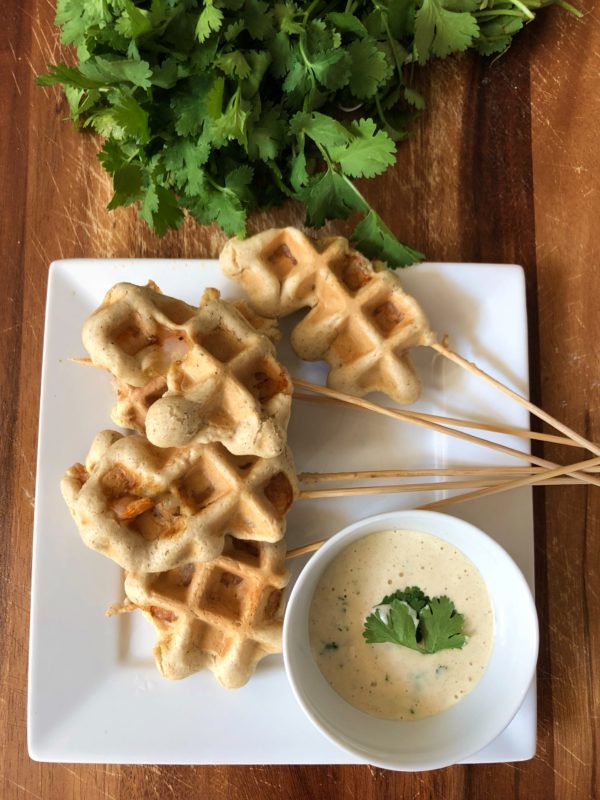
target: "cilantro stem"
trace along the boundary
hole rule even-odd
[[[267,163],[273,175],[276,184],[282,193],[286,196],[290,198],[294,198],[294,192],[284,183],[281,171],[278,166],[274,161],[270,160]]]
[[[378,92],[375,96],[375,101],[378,114],[379,117],[384,126],[387,126],[387,122],[381,104],[379,94]]]
[[[309,71],[311,76],[314,81],[314,77],[312,74],[312,64],[309,59],[306,53],[304,46],[304,38],[302,34],[298,39],[299,51],[303,60]]]
[[[399,131],[390,124],[386,117],[381,104],[381,100],[379,94],[376,94],[374,98],[379,118],[385,129],[395,141],[397,141],[406,136],[405,132]]]
[[[520,0],[509,0],[514,6],[522,11],[522,13],[527,19],[532,20],[535,18],[535,14]]]
[[[474,16],[478,18],[494,17],[501,16],[511,16],[521,18],[523,16],[522,12],[512,9],[497,9],[492,10],[485,10],[473,12]]]
[[[320,4],[321,0],[313,0],[308,7],[305,12],[303,16],[304,24],[309,20],[310,16],[315,9]]]
[[[397,43],[390,30],[388,22],[388,15],[386,14],[377,0],[373,0],[373,4],[377,11],[381,13],[383,24],[397,70],[399,79],[402,80],[402,69],[403,65],[400,61],[397,54]]]
[[[336,169],[333,161],[325,149],[320,142],[313,140],[323,159],[326,162],[328,169]]]
[[[303,110],[308,111],[312,109],[312,100],[317,87],[312,64],[306,53],[304,46],[304,34],[301,34],[298,41],[299,51],[306,66],[311,85],[311,88],[304,98],[303,103]]]
[[[214,189],[218,191],[226,194],[233,195],[234,193],[229,189],[225,186],[220,184],[212,178],[210,174],[205,173],[205,177],[207,181]]]
[[[584,14],[580,10],[573,6],[565,0],[554,0],[553,4],[558,6],[562,8],[574,16],[579,19],[583,18]]]
[[[337,170],[347,184],[352,190],[356,197],[358,204],[355,208],[362,212],[367,213],[371,211],[376,214],[362,194],[351,180],[340,170]],[[386,227],[382,220],[382,226]],[[390,234],[393,238],[393,235],[390,230]]]

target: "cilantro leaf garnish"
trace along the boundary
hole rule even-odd
[[[397,590],[391,594],[384,597],[379,605],[385,605],[389,604],[395,599],[405,603],[418,613],[430,602],[430,598],[417,586],[412,586],[402,590]]]
[[[463,632],[464,617],[456,611],[454,604],[446,595],[432,599],[419,613],[420,625],[422,633],[422,645],[424,652],[433,653],[443,649],[459,649],[463,647],[467,638]]]
[[[114,192],[109,208],[137,203],[141,218],[160,235],[180,225],[186,212],[202,224],[219,223],[228,234],[245,235],[248,214],[280,205],[291,197],[305,205],[307,223],[318,227],[328,220],[359,215],[353,238],[356,248],[394,268],[412,264],[424,256],[400,241],[357,187],[355,180],[379,175],[395,163],[396,143],[407,138],[411,122],[426,105],[414,84],[419,69],[430,60],[473,48],[486,55],[504,52],[515,35],[541,7],[554,4],[580,16],[566,0],[343,0],[279,0],[275,3],[254,0],[58,0],[55,22],[61,29],[61,42],[76,48],[77,64],[51,64],[39,84],[63,86],[74,125],[92,129],[105,139],[98,158],[114,180]]]
[[[363,635],[368,644],[388,642],[408,647],[414,650],[422,651],[417,642],[415,620],[411,614],[408,605],[397,599],[393,599],[389,605],[387,620],[383,619],[379,611],[376,611],[367,618]]]
[[[458,613],[452,601],[446,596],[430,598],[418,587],[412,586],[385,596],[372,613],[366,618],[363,636],[368,644],[391,643],[406,647],[424,654],[432,654],[445,649],[461,649],[469,639],[464,633],[464,616]]]

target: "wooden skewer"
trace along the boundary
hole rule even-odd
[[[352,487],[343,487],[321,490],[304,490],[299,493],[298,500],[309,499],[326,499],[338,497],[401,493],[428,491],[450,491],[458,489],[471,489],[484,487],[500,486],[511,481],[506,478],[481,478],[476,480],[427,482],[387,485]],[[569,478],[536,479],[535,485],[577,485],[581,483],[576,479]]]
[[[558,436],[551,434],[533,432],[523,428],[496,423],[486,423],[409,411],[401,412],[406,416],[454,426],[488,431],[517,436],[524,438],[569,446],[579,446],[572,438]],[[332,403],[344,405],[349,405],[346,400],[325,397],[313,396],[307,394],[295,393],[295,398],[304,402],[323,403]],[[80,357],[73,357],[68,360],[84,366],[105,369],[94,364],[90,358]]]
[[[481,369],[474,363],[469,361],[440,343],[432,343],[431,347],[454,363],[489,383],[527,409],[532,414],[563,433],[564,437],[530,431],[519,427],[497,424],[491,424],[408,411],[401,412],[404,418],[434,422],[510,434],[532,439],[574,446],[578,445],[600,456],[600,446],[587,439],[545,411]],[[89,358],[71,358],[70,361],[83,365],[96,367]],[[294,379],[296,385],[311,388],[310,383]],[[296,394],[297,399],[315,402],[307,395]],[[329,398],[337,402],[350,403],[345,397]],[[380,410],[397,411],[379,405]]]
[[[302,483],[326,482],[386,478],[411,478],[415,477],[440,476],[456,477],[461,476],[483,476],[498,477],[506,475],[522,475],[533,474],[546,471],[544,467],[510,466],[496,465],[498,466],[461,466],[444,468],[404,469],[345,471],[325,473],[315,472],[305,472],[297,474],[298,480]],[[588,472],[596,472],[599,468],[594,468]]]
[[[408,422],[415,425],[489,448],[528,462],[551,469],[555,469],[558,465],[548,460],[501,444],[435,423],[413,417],[407,416],[405,412],[380,406],[367,400],[342,393],[332,389],[297,378],[292,378],[293,384],[298,387],[331,397],[379,414]],[[566,472],[570,476],[600,487],[600,479],[586,473],[574,470]]]
[[[309,543],[305,545],[293,548],[287,552],[285,558],[288,559],[292,558],[312,552],[316,551],[318,549],[326,543],[327,539],[323,539],[315,542]]]
[[[438,419],[465,427],[479,428],[483,423],[472,422],[388,408],[298,379],[293,379],[294,384],[322,394],[335,401],[353,405],[420,425],[429,429],[485,446],[548,468],[559,468],[553,462],[477,437],[447,427],[433,420]],[[498,425],[481,429],[515,434],[557,443],[572,444],[576,443],[594,453],[600,456],[600,447],[591,442],[496,379],[442,344],[435,343],[430,346],[448,359],[481,378],[526,408],[533,414],[565,434],[568,438],[556,437],[546,434],[540,434],[511,426]],[[567,471],[568,468],[557,474],[566,474],[577,479],[600,486],[600,480],[578,471]],[[72,362],[87,366],[97,366],[88,358],[71,358]]]
[[[445,498],[441,500],[426,504],[417,507],[418,510],[431,510],[477,498],[538,483],[567,473],[569,469],[577,470],[596,466],[600,464],[600,458],[596,458],[574,464],[546,471],[546,475],[542,478],[540,473],[518,480],[502,482],[503,484],[480,489],[476,491]],[[289,550],[285,558],[291,558],[318,550],[328,539],[318,541]]]
[[[527,409],[533,414],[570,438],[586,449],[600,456],[600,447],[579,434],[565,424],[561,422],[545,411],[481,369],[475,364],[469,361],[440,343],[435,343],[430,346],[451,361],[464,369],[489,383],[497,389]]]
[[[98,365],[94,364],[90,358],[82,357],[72,357],[67,360],[70,362],[85,366],[103,369],[102,367],[98,367]]]
[[[523,428],[497,423],[480,422],[412,411],[402,410],[406,416],[412,417],[457,427],[481,430],[517,436],[522,438],[575,447],[580,446],[570,438],[540,432],[536,432]],[[295,392],[293,397],[299,401],[322,404],[348,405],[345,401],[337,400],[330,398]]]
[[[524,438],[569,446],[582,446],[600,456],[600,448],[548,414],[489,375],[472,363],[440,344],[435,343],[432,347],[454,362],[487,381],[528,409],[533,414],[567,435],[563,437],[539,432],[534,432],[523,428],[496,423],[485,423],[406,410],[401,412],[404,418],[457,426],[518,436]],[[318,398],[296,392],[296,398],[308,402],[330,402],[355,405],[345,398]],[[103,369],[87,358],[72,357],[70,361],[81,365]],[[394,412],[398,410],[379,406],[379,408]],[[298,386],[304,382],[294,380]]]
[[[502,491],[519,488],[538,483],[539,479],[539,474],[530,476],[505,482],[502,486],[494,486],[455,496],[430,503],[422,507],[422,509],[431,509],[454,504],[489,495]],[[568,470],[574,470],[585,469],[600,465],[600,456],[573,464],[549,470],[545,474],[544,479],[551,479],[566,474],[570,474]]]

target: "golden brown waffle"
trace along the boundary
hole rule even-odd
[[[225,274],[244,286],[257,313],[275,317],[284,316],[304,307],[311,307],[310,311],[292,332],[292,346],[300,357],[307,360],[325,359],[330,365],[328,386],[360,397],[372,391],[382,391],[398,403],[409,404],[417,400],[420,393],[420,383],[408,354],[411,347],[431,344],[435,339],[422,310],[414,299],[404,292],[397,274],[371,262],[351,247],[346,239],[338,237],[313,241],[293,227],[266,231],[243,241],[231,239],[221,253],[221,266]]]
[[[250,453],[266,457],[277,455],[284,449],[291,405],[291,383],[286,370],[277,362],[271,338],[276,335],[272,321],[261,320],[242,304],[241,310],[222,300],[215,289],[207,289],[198,308],[166,296],[152,286],[143,287],[122,283],[114,286],[84,325],[83,340],[93,363],[110,371],[117,381],[117,404],[112,413],[114,422],[145,433],[151,442],[161,447],[177,447],[219,441],[235,454]],[[248,319],[261,326],[263,333],[256,330]]]
[[[285,529],[285,515],[297,495],[297,482],[289,450],[269,460],[250,455],[234,456],[218,443],[181,448],[158,448],[141,435],[123,436],[113,431],[103,431],[95,438],[84,466],[79,463],[67,470],[61,484],[61,490],[86,545],[102,553],[129,571],[158,572],[191,562],[207,561],[221,554],[226,533],[242,539],[276,542],[282,539]]]
[[[208,563],[190,564],[158,574],[130,573],[126,575],[125,590],[130,602],[143,610],[156,629],[158,636],[154,651],[157,666],[164,677],[171,679],[183,678],[204,668],[210,668],[223,687],[232,688],[242,686],[251,677],[259,660],[270,653],[279,653],[281,649],[283,590],[290,578],[285,566],[285,543],[271,544],[227,537],[222,555]]]

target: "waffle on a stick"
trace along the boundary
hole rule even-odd
[[[162,294],[155,285],[138,286],[121,282],[110,289],[100,307],[85,322],[82,337],[93,364],[111,371],[117,383],[117,403],[111,415],[115,423],[146,433],[151,442],[161,447],[178,447],[219,441],[235,454],[252,454],[269,457],[279,454],[284,449],[291,405],[291,384],[288,373],[276,359],[272,340],[277,335],[273,321],[261,319],[242,303],[238,308],[222,299],[216,289],[206,289],[198,309]]]
[[[359,397],[379,390],[400,404],[410,404],[417,400],[420,393],[420,383],[408,352],[411,347],[430,345],[435,339],[424,313],[414,298],[404,292],[397,274],[369,260],[351,248],[347,240],[341,237],[312,240],[293,227],[266,231],[243,241],[231,239],[222,252],[220,261],[223,272],[244,287],[254,309],[260,314],[279,318],[306,307],[311,309],[292,332],[292,346],[300,357],[307,360],[325,359],[329,365],[328,386]]]
[[[103,431],[96,436],[84,465],[76,464],[67,471],[61,483],[61,490],[85,544],[108,557],[129,571],[158,572],[192,562],[202,562],[218,557],[223,550],[225,535],[230,534],[241,540],[258,540],[273,543],[281,540],[285,531],[286,513],[297,495],[297,483],[291,454],[288,450],[267,460],[253,455],[235,456],[218,443],[179,448],[158,448],[139,435],[122,436],[114,431]]]

